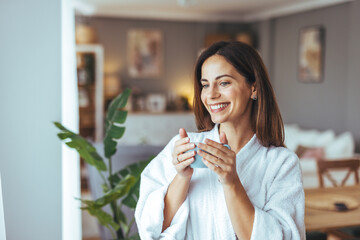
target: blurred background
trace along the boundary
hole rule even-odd
[[[126,87],[133,90],[127,106],[129,113],[124,137],[119,141],[120,146],[148,146],[163,147],[177,132],[179,127],[184,127],[189,131],[196,131],[192,109],[192,80],[195,61],[200,52],[212,43],[221,40],[233,40],[242,41],[255,47],[262,57],[270,76],[285,124],[318,131],[332,131],[336,136],[346,132],[351,135],[352,152],[360,152],[360,79],[360,49],[357,45],[360,41],[360,2],[345,0],[270,0],[239,1],[231,0],[218,1],[212,0],[41,0],[32,1],[16,0],[10,1],[0,0],[0,107],[1,111],[0,130],[0,166],[4,212],[7,239],[99,239],[100,235],[96,222],[79,212],[79,203],[73,197],[91,197],[87,166],[80,161],[75,153],[63,147],[57,137],[52,121],[60,121],[69,128],[98,143],[104,138],[104,118],[109,102]]]

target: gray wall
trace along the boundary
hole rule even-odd
[[[174,90],[185,82],[189,85],[192,83],[192,77],[194,65],[198,52],[203,47],[205,35],[209,33],[238,33],[242,31],[252,31],[250,24],[222,23],[207,23],[181,22],[146,20],[123,19],[117,18],[101,18],[97,17],[88,19],[88,23],[96,29],[99,37],[99,42],[104,46],[105,52],[105,72],[115,72],[121,79],[124,86],[137,87],[145,93],[156,92],[166,93],[170,90]],[[133,28],[148,29],[158,29],[162,31],[164,38],[164,72],[162,76],[158,78],[148,79],[135,79],[128,76],[126,69],[126,47],[127,43],[126,39],[128,30]],[[77,22],[82,21],[81,17],[77,17]]]
[[[0,0],[0,9],[0,103],[1,120],[0,129],[1,136],[0,145],[0,167],[2,183],[7,240],[35,239],[40,240],[61,239],[61,145],[51,121],[62,119],[61,118],[61,1],[55,0],[38,0],[34,1],[20,0],[5,1]]]
[[[360,152],[360,91],[360,49],[359,45],[360,41],[360,30],[359,26],[360,22],[360,1],[355,1],[350,5],[349,18],[350,18],[349,25],[348,54],[349,54],[347,63],[348,67],[347,84],[347,128],[352,131],[355,136],[357,140],[357,151]]]
[[[105,65],[119,67],[115,70],[125,85],[133,87],[137,86],[145,92],[165,92],[175,89],[184,82],[191,83],[193,66],[197,53],[203,45],[204,39],[207,33],[221,32],[234,33],[245,31],[253,32],[257,40],[256,44],[269,71],[278,99],[285,123],[296,123],[305,128],[314,128],[322,130],[334,129],[337,134],[346,131],[351,131],[357,142],[357,151],[360,151],[360,128],[358,124],[360,120],[360,96],[357,92],[360,88],[360,65],[360,49],[357,44],[360,40],[360,30],[358,26],[360,19],[360,4],[358,0],[348,3],[259,22],[249,23],[210,23],[176,22],[107,18],[93,18],[89,20],[90,25],[95,27],[99,36],[99,42],[105,46]],[[165,49],[165,59],[164,74],[161,78],[149,79],[131,79],[126,72],[126,33],[131,28],[155,28],[164,31]],[[322,25],[325,29],[324,81],[320,83],[303,83],[298,80],[298,60],[299,30],[305,26]]]
[[[283,18],[276,19],[274,31],[275,40],[274,49],[274,69],[273,80],[285,122],[301,123],[304,127],[321,127],[322,129],[333,128],[338,131],[344,131],[346,126],[346,107],[347,55],[348,55],[346,38],[343,37],[348,35],[348,15],[349,9],[347,5],[339,6],[295,15]],[[306,83],[300,82],[297,77],[298,69],[298,60],[299,30],[304,27],[314,25],[323,25],[325,29],[325,36],[324,81],[316,84]]]
[[[305,128],[314,128],[322,130],[334,129],[338,134],[345,131],[351,131],[357,140],[357,148],[359,152],[360,128],[359,123],[360,114],[359,110],[360,96],[358,92],[360,88],[359,83],[359,68],[360,56],[358,44],[360,40],[359,18],[359,0],[354,2],[292,15],[258,23],[260,33],[261,45],[270,56],[269,64],[272,80],[285,123],[296,123]],[[297,78],[299,35],[301,27],[321,25],[325,28],[324,80],[320,83],[302,83]],[[271,44],[265,43],[266,39],[270,39]],[[270,36],[268,33],[268,29],[272,29]],[[262,39],[262,35],[267,37]]]

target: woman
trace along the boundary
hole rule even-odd
[[[179,129],[179,135],[175,136],[158,156],[147,166],[141,177],[140,196],[135,215],[141,239],[192,239],[196,240],[225,239],[305,239],[304,214],[304,195],[299,162],[295,154],[284,147],[283,123],[269,79],[263,63],[256,50],[245,44],[238,42],[220,42],[212,45],[201,54],[196,63],[194,85],[195,95],[193,104],[199,133],[188,133],[183,129]],[[207,168],[190,168],[196,153],[203,157],[203,161]],[[195,146],[192,142],[200,142],[198,152],[191,151]],[[230,144],[231,150],[226,148],[223,144]]]

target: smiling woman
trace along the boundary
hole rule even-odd
[[[298,239],[305,239],[304,214],[304,196],[299,161],[296,155],[284,147],[283,124],[273,91],[263,63],[255,49],[241,42],[220,42],[212,45],[199,56],[195,67],[194,90],[194,107],[198,133],[188,133],[182,128],[159,155],[147,166],[141,176],[140,195],[135,215],[140,237],[144,239]],[[207,168],[199,168],[192,164],[198,154]]]
[[[201,95],[201,100],[211,118],[211,123],[217,123],[229,121],[233,122],[242,122],[246,123],[250,117],[252,104],[251,96],[253,99],[256,95],[256,91],[255,84],[248,84],[243,76],[223,57],[219,55],[210,56],[203,64],[202,69],[202,78],[200,81],[202,86]]]
[[[229,43],[225,42],[220,42],[210,47],[200,55],[195,68],[195,76],[194,87],[195,91],[194,102],[194,109],[198,130],[211,130],[217,122],[213,120],[218,116],[209,110],[210,103],[214,103],[220,99],[224,99],[225,95],[233,99],[233,105],[231,110],[235,111],[239,115],[232,119],[238,121],[245,118],[241,115],[246,114],[245,119],[250,116],[251,120],[251,128],[257,135],[259,139],[264,146],[284,146],[284,132],[282,119],[276,101],[273,89],[270,83],[266,69],[260,57],[255,50],[245,44],[238,42]],[[216,98],[210,94],[221,94],[222,98]],[[211,85],[211,79],[218,84]]]

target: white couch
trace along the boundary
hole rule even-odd
[[[323,131],[313,130],[306,130],[301,128],[295,124],[285,124],[285,143],[288,148],[296,153],[300,146],[312,148],[312,152],[303,154],[304,158],[300,156],[300,161],[303,177],[304,188],[315,188],[319,186],[317,174],[317,162],[316,155],[323,155],[324,158],[328,160],[332,160],[351,157],[355,155],[355,142],[351,133],[347,131],[336,136],[335,132],[332,130]],[[337,180],[341,179],[345,175],[346,171],[337,171],[331,174]],[[348,182],[351,183],[355,180],[351,178]],[[325,185],[330,185],[330,183],[325,180]]]

